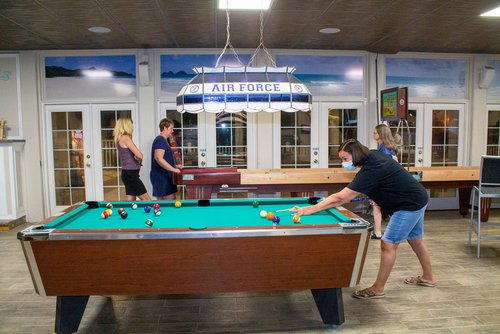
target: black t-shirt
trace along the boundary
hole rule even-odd
[[[389,214],[399,210],[415,211],[420,209],[428,203],[428,196],[426,191],[420,183],[412,177],[410,173],[406,170],[390,156],[381,153],[377,151],[370,151],[370,155],[353,180],[347,187],[354,191],[368,195],[372,199]]]

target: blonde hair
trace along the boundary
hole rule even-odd
[[[129,118],[119,118],[116,123],[113,133],[113,135],[115,143],[118,143],[119,140],[122,135],[129,135],[131,138],[134,130],[132,120]]]
[[[379,137],[379,139],[383,145],[392,150],[397,151],[399,138],[400,138],[399,135],[393,136],[391,131],[389,127],[385,124],[380,124],[375,127],[375,129]]]

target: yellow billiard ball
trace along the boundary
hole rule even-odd
[[[297,224],[300,222],[301,217],[298,215],[294,215],[293,217],[293,221],[296,225]]]
[[[182,205],[183,204],[179,201],[176,201],[174,204],[175,208],[180,208]]]

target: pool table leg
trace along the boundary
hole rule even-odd
[[[68,334],[77,332],[79,326],[85,310],[89,297],[90,296],[57,296],[56,311],[55,332],[58,334]]]
[[[310,289],[313,296],[322,319],[324,324],[333,325],[341,325],[345,321],[343,305],[342,290],[341,288],[328,288],[324,289]]]

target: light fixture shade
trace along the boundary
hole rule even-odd
[[[198,113],[204,111],[213,113],[226,112],[239,112],[244,111],[248,112],[307,111],[311,110],[312,98],[308,88],[293,75],[295,67],[230,67],[225,66],[216,68],[206,67],[197,67],[193,69],[197,74],[188,84],[183,87],[177,96],[177,112],[182,112]]]

